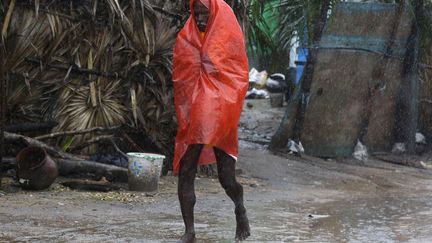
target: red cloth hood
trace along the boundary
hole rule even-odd
[[[209,8],[209,0],[199,0],[200,2],[208,8]]]

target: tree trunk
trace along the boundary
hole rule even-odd
[[[320,17],[315,25],[312,43],[313,47],[309,52],[304,73],[301,80],[301,88],[294,96],[287,108],[283,119],[278,129],[272,139],[269,148],[271,151],[286,146],[289,139],[291,137],[298,142],[300,138],[307,104],[308,102],[310,89],[312,84],[313,74],[319,47],[318,48],[324,28],[327,21],[327,16],[331,0],[324,0],[321,5],[320,12]],[[295,115],[293,120],[292,114]]]
[[[21,141],[28,145],[39,147],[44,149],[48,153],[53,156],[56,157],[73,160],[82,160],[82,159],[78,157],[73,155],[59,150],[35,139],[18,134],[6,132],[4,132],[5,140],[8,141]]]
[[[297,113],[299,106],[301,98],[301,93],[299,88],[292,97],[289,102],[283,118],[281,123],[278,129],[272,138],[270,143],[269,148],[272,151],[282,148],[288,143],[290,137],[292,136],[293,128],[295,120],[293,119],[292,115]]]
[[[5,66],[5,61],[4,44],[3,37],[2,39],[0,35],[0,89],[0,161],[2,161],[2,158],[4,154],[4,128],[5,124],[6,108],[6,87]],[[1,182],[1,177],[0,179],[0,184]]]
[[[418,104],[419,106],[419,82],[417,73],[418,69],[419,37],[420,33],[419,32],[418,20],[423,17],[424,4],[423,0],[415,0],[413,2],[415,17],[412,24],[412,29],[406,45],[406,52],[403,64],[402,76],[403,76],[401,85],[397,113],[397,136],[396,141],[406,143],[406,148],[408,153],[415,153],[415,145],[416,141],[415,135],[417,131],[417,127],[419,111]]]

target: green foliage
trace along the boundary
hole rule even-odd
[[[273,7],[269,4],[264,4],[258,0],[251,0],[248,5],[247,12],[250,21],[248,27],[248,51],[249,55],[252,59],[257,60],[257,64],[259,65],[259,69],[268,69],[273,61],[272,60],[277,53],[278,43],[274,40],[271,27],[265,17],[265,15],[270,13],[270,17],[277,16],[273,12]]]
[[[66,141],[62,147],[63,151],[68,151],[70,148],[74,140],[74,137],[68,137],[66,140]]]
[[[266,69],[270,72],[283,72],[288,67],[289,61],[289,51],[292,45],[292,39],[298,37],[301,43],[307,46],[312,37],[314,26],[316,24],[320,14],[321,0],[275,0],[271,1],[251,0],[248,6],[248,15],[250,22],[248,34],[249,46],[249,54],[254,58],[259,58],[260,69]],[[339,1],[333,0],[332,6]],[[273,29],[271,23],[276,23]]]
[[[277,7],[282,10],[279,11],[284,14],[280,16],[280,24],[278,29],[277,34],[279,38],[279,43],[285,47],[290,46],[292,38],[298,36],[300,41],[304,45],[310,45],[313,37],[313,32],[314,28],[317,23],[320,16],[320,10],[322,2],[321,0],[281,0]],[[330,11],[337,4],[338,0],[332,0],[331,2]]]

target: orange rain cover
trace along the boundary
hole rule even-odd
[[[173,66],[174,99],[177,118],[179,127],[177,132],[173,168],[174,175],[178,173],[180,166],[180,160],[186,151],[189,144],[207,144],[201,154],[199,164],[202,165],[216,162],[212,146],[219,148],[236,158],[238,154],[238,137],[237,130],[244,99],[248,86],[248,62],[245,50],[245,46],[243,33],[231,8],[222,0],[209,0],[210,15],[204,36],[202,39],[194,17],[193,4],[195,0],[190,0],[191,15],[183,28],[178,35],[174,49]]]

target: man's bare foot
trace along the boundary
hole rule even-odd
[[[250,236],[250,228],[248,219],[246,214],[246,210],[244,209],[242,210],[238,210],[238,212],[236,212],[236,219],[237,223],[236,234],[235,238],[236,242],[245,240],[246,238]]]
[[[185,233],[177,243],[195,243],[196,241],[195,233]]]

